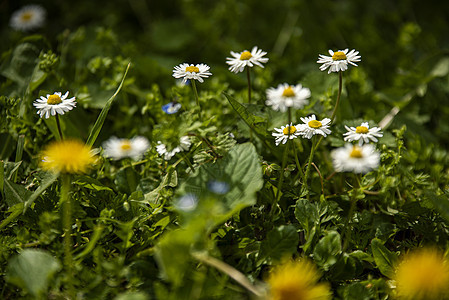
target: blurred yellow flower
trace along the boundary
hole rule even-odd
[[[270,287],[270,295],[268,299],[273,300],[326,300],[332,298],[332,294],[328,283],[318,283],[320,275],[315,265],[311,261],[305,260],[291,261],[279,266],[272,270],[267,281]]]
[[[397,296],[401,299],[410,299],[417,300],[424,299],[428,300],[441,299],[449,299],[449,266],[447,261],[439,251],[433,248],[424,248],[406,254],[396,269],[396,290]]]
[[[76,140],[63,140],[61,141],[53,142],[46,147],[41,154],[41,160],[40,165],[42,169],[56,173],[69,173],[67,174],[85,173],[90,166],[97,160],[92,153],[90,148],[80,141]]]

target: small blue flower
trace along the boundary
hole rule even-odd
[[[162,108],[163,111],[168,114],[173,114],[178,112],[181,107],[181,104],[177,102],[170,102],[170,103],[163,105]]]
[[[229,190],[230,188],[228,183],[227,182],[212,180],[207,183],[207,185],[208,189],[214,193],[217,194],[221,195],[226,194]]]

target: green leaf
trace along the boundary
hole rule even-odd
[[[46,174],[42,181],[40,185],[26,200],[24,208],[27,209],[53,182],[57,179],[59,175],[58,174],[50,173],[46,173]]]
[[[129,69],[131,63],[129,63],[126,69],[122,79],[116,91],[109,99],[106,103],[105,107],[103,108],[92,129],[89,134],[86,144],[89,146],[93,146],[99,134],[104,123],[108,113],[114,100],[120,91],[122,87]]]
[[[194,243],[195,235],[193,226],[191,226],[187,229],[180,229],[169,232],[162,237],[155,248],[155,257],[160,268],[162,277],[172,282],[175,286],[179,286],[182,282],[183,277],[189,266],[189,261],[191,261],[190,249],[192,244]]]
[[[273,261],[279,261],[284,258],[290,256],[297,251],[299,240],[299,236],[294,226],[291,225],[282,226],[275,228],[268,233],[266,239],[261,242],[260,252],[258,260],[258,265],[259,265],[265,262],[271,263]]]
[[[295,216],[297,220],[305,231],[307,236],[308,235],[312,227],[319,223],[319,210],[316,204],[309,201],[305,199],[300,199],[296,201],[295,212]]]
[[[127,292],[118,295],[113,299],[116,300],[147,300],[149,299],[148,295],[142,292]]]
[[[43,294],[47,289],[50,280],[53,274],[60,270],[61,266],[57,259],[56,259],[46,252],[35,249],[25,249],[21,253],[10,260],[7,267],[5,280],[23,289],[32,295],[37,298]]]
[[[8,179],[4,180],[4,184],[5,200],[9,207],[13,206],[19,203],[23,203],[28,196],[32,194],[32,193],[25,188],[25,186],[18,184],[14,183]]]
[[[103,185],[101,182],[94,178],[82,175],[78,175],[76,181],[72,182],[72,184],[75,184],[85,188],[97,191],[101,191],[103,190],[108,191],[112,191],[112,189],[108,187]]]
[[[141,202],[149,203],[153,203],[157,204],[158,202],[159,195],[162,189],[166,187],[176,187],[178,184],[178,179],[177,172],[173,169],[171,169],[164,177],[162,181],[157,188],[148,193],[147,192],[144,196],[144,201]]]
[[[270,149],[272,153],[278,153],[271,143],[267,143],[267,139],[271,137],[267,131],[266,128],[261,125],[267,121],[260,117],[258,117],[250,113],[246,108],[227,93],[223,92],[224,95],[227,99],[231,105],[243,120],[263,143],[266,147]]]
[[[446,195],[438,195],[434,192],[429,190],[425,190],[427,191],[424,191],[424,195],[425,199],[429,201],[432,205],[441,215],[445,220],[449,222],[449,197]]]
[[[397,254],[393,252],[388,250],[380,239],[374,238],[371,242],[371,247],[374,259],[375,262],[378,268],[381,273],[389,278],[393,278],[395,273],[394,268],[397,262],[398,258]]]
[[[19,203],[13,206],[8,209],[9,210],[7,211],[12,213],[0,223],[0,230],[4,228],[6,226],[11,222],[15,220],[18,216],[22,214],[24,208],[24,204],[23,203]]]
[[[179,190],[180,194],[193,194],[200,198],[216,198],[220,201],[214,201],[214,209],[208,211],[204,211],[205,216],[198,216],[214,220],[213,224],[220,224],[237,212],[246,207],[255,204],[256,198],[256,192],[260,190],[263,184],[262,169],[257,152],[253,144],[249,143],[237,145],[224,157],[216,162],[203,165],[190,177],[181,185]],[[223,182],[229,185],[229,189],[224,195],[217,195],[210,191],[207,186],[211,181],[218,181]]]
[[[341,244],[341,238],[339,233],[335,231],[330,231],[316,244],[313,254],[314,259],[317,264],[327,270],[333,265],[337,262],[337,257],[341,252],[342,249]]]

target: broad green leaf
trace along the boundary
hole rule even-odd
[[[276,149],[271,144],[266,141],[270,136],[265,127],[260,125],[266,122],[266,120],[260,117],[258,117],[250,113],[246,108],[227,93],[223,93],[231,105],[243,120],[264,144],[268,148],[270,149],[272,153],[277,153]]]
[[[108,113],[111,107],[114,100],[120,91],[122,87],[129,69],[131,63],[129,63],[126,69],[121,82],[120,83],[115,93],[111,96],[102,110],[93,127],[88,137],[86,144],[89,146],[93,146],[97,138],[106,119]]]
[[[262,173],[262,169],[257,152],[253,144],[249,143],[237,145],[224,157],[216,162],[203,165],[190,177],[180,186],[179,194],[193,194],[200,198],[216,198],[220,201],[214,201],[214,207],[213,212],[209,211],[204,217],[215,219],[215,225],[223,222],[237,212],[246,207],[254,204],[256,200],[256,192],[260,190],[263,184]],[[219,181],[229,185],[229,190],[222,195],[216,195],[208,189],[208,184],[214,181]]]
[[[388,250],[380,239],[374,238],[371,242],[371,247],[374,259],[375,262],[378,268],[381,273],[389,278],[393,278],[395,273],[394,268],[397,262],[398,258],[397,254],[393,252]]]
[[[275,228],[268,233],[266,239],[262,241],[258,261],[258,265],[268,261],[269,263],[279,261],[284,258],[290,256],[297,251],[299,240],[299,236],[294,226],[291,225],[282,226]]]
[[[53,274],[60,270],[61,266],[57,259],[56,259],[48,253],[41,250],[33,249],[25,249],[21,253],[10,260],[7,267],[5,280],[25,290],[36,298],[42,296],[46,291],[50,280]]]
[[[27,200],[26,199],[33,193],[28,190],[22,185],[14,183],[8,179],[4,180],[4,184],[5,200],[9,207],[16,205],[16,204],[25,202]]]
[[[341,238],[339,233],[335,231],[329,231],[316,245],[314,249],[313,255],[315,262],[326,270],[337,262],[337,256],[341,253],[342,249],[341,242]]]
[[[315,225],[319,223],[319,210],[316,203],[313,203],[305,199],[300,199],[296,201],[295,212],[295,216],[297,220],[308,235],[311,228]]]
[[[39,64],[36,64],[36,65],[31,76],[31,77],[29,85],[29,92],[31,92],[35,90],[37,88],[44,82],[47,77],[47,73],[42,70],[39,68]]]
[[[190,250],[195,240],[195,229],[193,225],[186,229],[179,229],[166,233],[158,242],[155,248],[155,257],[161,271],[161,276],[173,283],[175,286],[179,286],[182,282],[183,276],[189,267],[189,263],[191,260]]]

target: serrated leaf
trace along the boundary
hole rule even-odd
[[[23,289],[32,295],[37,298],[41,296],[47,290],[48,284],[53,274],[60,270],[61,266],[57,259],[56,259],[46,252],[35,249],[25,249],[21,253],[10,260],[7,267],[5,280]]]
[[[390,278],[393,278],[395,274],[394,268],[397,262],[398,258],[397,254],[393,252],[388,250],[380,239],[374,238],[371,242],[371,247],[374,259],[375,262],[380,272],[384,275]]]
[[[290,256],[297,251],[299,240],[299,236],[294,226],[291,225],[282,226],[275,228],[268,233],[266,239],[261,243],[260,252],[258,259],[258,265],[259,265],[265,262],[271,263],[273,261],[279,261],[284,258]]]

